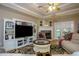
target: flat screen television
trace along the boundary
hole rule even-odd
[[[34,35],[33,34],[33,26],[30,26],[18,25],[16,23],[15,28],[15,38],[26,37]]]

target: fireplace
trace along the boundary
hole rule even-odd
[[[46,36],[46,39],[51,39],[51,30],[41,30],[41,32],[44,32]]]
[[[42,26],[40,27],[39,28],[39,32],[44,32],[46,36],[46,39],[50,39],[48,40],[53,39],[53,27],[47,26]]]

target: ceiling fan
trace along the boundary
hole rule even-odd
[[[46,5],[48,5],[47,10],[47,12],[58,11],[60,10],[60,6],[59,8],[60,3],[49,3]],[[40,8],[45,8],[46,6],[44,5],[42,6],[37,6]]]

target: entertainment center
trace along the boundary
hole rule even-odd
[[[36,28],[37,28],[35,23],[30,21],[28,21],[17,19],[3,19],[5,20],[0,20],[0,26],[1,24],[0,28],[2,29],[0,31],[1,35],[0,33],[1,40],[0,38],[1,43],[0,41],[2,47],[6,50],[4,51],[8,51],[14,49],[15,49],[28,45],[33,44],[33,40],[36,40],[37,36],[37,33]]]

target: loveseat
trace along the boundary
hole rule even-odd
[[[71,40],[70,41],[66,40],[63,40],[61,44],[64,49],[70,53],[75,53],[73,52],[79,51],[79,34],[78,33],[74,33]]]

